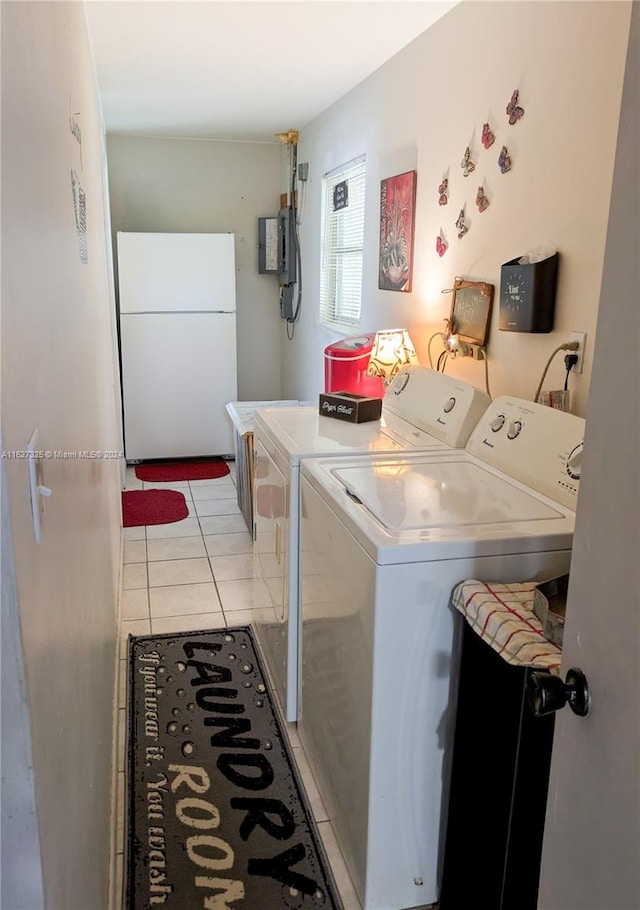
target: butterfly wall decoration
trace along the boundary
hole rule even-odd
[[[488,198],[485,193],[483,186],[479,186],[478,189],[476,199],[475,201],[480,213],[484,212],[490,203]]]
[[[506,146],[503,145],[498,159],[498,163],[500,168],[501,173],[504,174],[511,170],[512,163]]]
[[[519,91],[514,89],[511,99],[506,108],[506,112],[508,116],[508,121],[510,125],[514,125],[523,117],[525,112],[523,108],[518,105]]]
[[[484,148],[486,149],[490,148],[493,144],[495,140],[495,135],[491,129],[488,123],[484,123],[482,129],[481,142]]]
[[[440,257],[444,256],[448,248],[447,242],[441,232],[438,236],[436,240],[436,251]]]
[[[447,204],[448,200],[448,179],[444,178],[438,188],[439,200],[439,205],[443,206]]]
[[[469,229],[465,222],[465,211],[463,207],[460,211],[459,216],[455,224],[458,231],[458,239],[461,239],[465,236]]]
[[[475,164],[471,160],[471,152],[468,146],[465,151],[464,157],[461,163],[461,167],[463,170],[463,176],[466,177],[470,175],[475,169]]]

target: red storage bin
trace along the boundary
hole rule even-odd
[[[347,391],[356,394],[382,398],[384,394],[384,387],[380,377],[368,377],[366,374],[376,333],[364,333],[359,335],[345,338],[326,347],[324,353],[325,392]]]

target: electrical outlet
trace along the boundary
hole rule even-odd
[[[481,361],[485,359],[485,348],[479,345],[469,344],[468,347],[468,356],[476,360]]]
[[[485,348],[479,345],[474,344],[461,341],[457,334],[449,334],[446,338],[445,343],[445,347],[448,352],[453,358],[460,357],[469,357],[476,360],[484,360],[486,355]]]
[[[578,357],[578,362],[572,367],[572,372],[577,373],[583,373],[583,364],[585,351],[586,333],[578,332],[571,332],[570,334],[569,341],[577,341],[579,345],[578,349],[574,352]]]

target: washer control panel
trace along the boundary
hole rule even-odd
[[[520,433],[522,429],[522,421],[518,420],[511,421],[507,430],[507,435],[509,439],[515,439]]]
[[[581,472],[585,423],[584,419],[546,406],[506,396],[495,400],[480,420],[467,443],[466,450],[478,458],[554,500],[575,510]]]
[[[571,451],[568,457],[566,467],[567,473],[572,479],[579,480],[581,476],[582,456],[584,444],[580,443]]]

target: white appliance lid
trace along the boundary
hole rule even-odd
[[[381,419],[358,424],[320,415],[316,407],[259,408],[255,413],[255,425],[262,428],[292,463],[301,457],[317,455],[351,454],[355,449],[364,453],[393,452],[415,447],[439,451],[449,447],[403,419],[391,414],[383,415]]]
[[[267,407],[283,407],[298,406],[305,403],[298,400],[265,400],[261,401],[251,401],[229,402],[226,405],[226,409],[236,429],[240,435],[245,435],[249,433],[253,433],[254,427],[254,416],[256,409]]]
[[[469,461],[453,459],[448,461],[430,461],[408,464],[401,461],[337,468],[331,472],[350,497],[363,505],[381,526],[394,532],[467,527],[564,518],[564,514],[480,465]]]

